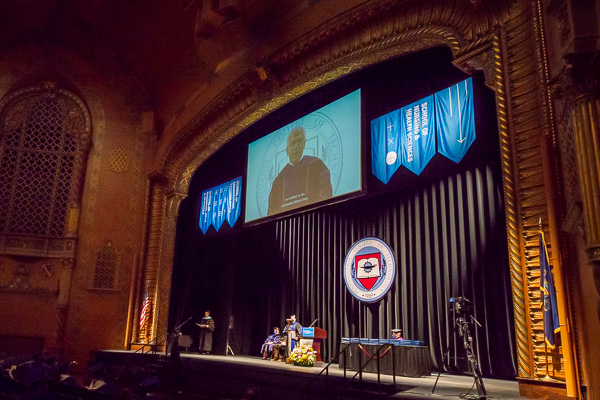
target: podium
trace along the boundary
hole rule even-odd
[[[318,327],[312,328],[303,328],[302,333],[302,338],[300,342],[301,344],[306,343],[310,344],[316,353],[316,361],[322,361],[321,354],[321,346],[323,339],[327,339],[327,331],[324,330]]]

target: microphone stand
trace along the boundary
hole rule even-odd
[[[232,323],[230,318],[230,324],[229,322],[228,327],[226,335],[226,351],[225,356],[228,356],[230,352],[232,356],[236,356],[235,355],[232,349],[231,350],[229,339],[230,341],[230,332],[232,328]]]
[[[192,317],[189,317],[188,319],[174,329],[174,332],[178,332],[181,328],[184,325],[192,319]]]
[[[193,317],[189,317],[188,319],[181,324],[174,328],[172,332],[171,333],[172,337],[171,342],[171,346],[167,345],[165,354],[166,356],[169,349],[170,346],[171,348],[171,353],[173,353],[173,348],[175,348],[178,354],[179,352],[179,343],[180,331],[181,327],[191,320],[192,318]]]

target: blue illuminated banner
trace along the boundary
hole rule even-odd
[[[400,149],[400,140],[399,133],[401,125],[399,120],[400,114],[400,110],[395,110],[391,112],[371,121],[372,160],[372,171],[375,176],[383,182],[387,184],[393,175],[400,166],[402,161]]]
[[[475,139],[475,131],[473,97],[472,78],[468,79],[435,94],[437,126],[438,152],[458,164],[462,159]]]
[[[384,183],[388,183],[401,164],[417,175],[420,175],[435,153],[435,143],[437,137],[437,152],[457,163],[461,161],[476,138],[475,131],[472,78],[466,80],[402,108],[391,112],[371,121],[372,157],[372,173]]]
[[[200,230],[205,235],[211,224],[218,231],[226,220],[231,227],[235,224],[241,213],[241,182],[242,178],[239,177],[235,179],[207,190],[203,191],[201,205],[199,223]]]
[[[417,175],[420,175],[423,170],[435,153],[434,117],[435,113],[433,112],[434,96],[429,96],[423,99],[404,107],[400,110],[401,126],[401,137],[402,165]]]
[[[241,213],[241,184],[243,178],[239,177],[225,184],[228,185],[227,208],[227,216],[226,218],[228,223],[232,228],[235,223],[239,217]]]
[[[212,220],[212,224],[218,232],[226,218],[226,202],[223,200],[226,199],[226,194],[227,186],[222,185],[217,186],[214,190],[213,201],[213,206],[212,213],[213,211]]]
[[[212,200],[214,189],[215,188],[211,188],[202,192],[202,196],[201,207],[200,213],[199,226],[203,234],[205,234],[212,223]]]

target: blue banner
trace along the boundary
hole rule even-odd
[[[227,221],[231,228],[235,224],[241,213],[241,185],[242,179],[243,178],[239,177],[227,183],[228,187],[227,215]]]
[[[438,152],[458,164],[462,159],[475,139],[475,131],[473,97],[472,78],[468,79],[435,94],[438,148]]]
[[[399,135],[400,127],[400,110],[395,110],[389,113],[371,121],[372,170],[373,174],[383,182],[387,184],[390,179],[400,166],[402,160],[400,152],[400,139]]]
[[[199,222],[199,227],[204,235],[212,224],[218,232],[226,219],[231,228],[235,224],[241,213],[241,188],[242,178],[239,177],[230,181],[202,192],[201,208]]]
[[[206,233],[212,223],[212,200],[213,196],[214,188],[212,188],[202,192],[201,209],[200,211],[199,226],[203,234],[207,234]]]
[[[213,206],[213,213],[212,224],[218,232],[226,218],[226,204],[227,194],[226,192],[228,188],[227,184],[221,184],[214,189]]]
[[[540,230],[539,237],[540,271],[540,284],[541,298],[543,309],[544,333],[545,340],[549,348],[555,348],[555,333],[559,332],[560,328],[558,312],[555,286],[548,255],[543,232]]]
[[[431,159],[435,153],[435,134],[433,130],[435,126],[434,120],[435,116],[434,107],[434,96],[432,95],[402,108],[400,112],[401,122],[401,132],[400,130],[402,149],[402,164],[416,175],[420,174]]]

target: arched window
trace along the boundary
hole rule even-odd
[[[73,220],[78,214],[85,163],[90,145],[90,120],[88,111],[81,100],[71,92],[58,88],[54,82],[44,82],[39,86],[16,90],[0,102],[0,233],[2,240],[1,253],[47,256],[67,256],[74,251],[74,244],[64,238],[75,237],[76,224]]]

